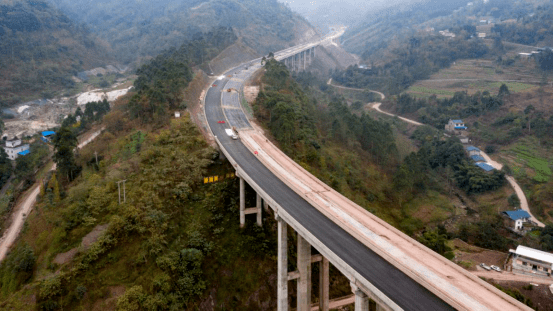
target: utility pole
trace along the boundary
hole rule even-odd
[[[127,202],[126,201],[125,190],[125,184],[126,180],[122,180],[117,182],[118,186],[119,202],[120,205],[121,203],[121,196],[120,183],[123,183],[123,193],[124,191],[123,196],[124,198],[123,203]]]

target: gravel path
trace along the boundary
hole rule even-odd
[[[40,192],[40,180],[27,192],[24,199],[14,208],[14,213],[12,214],[13,220],[9,228],[5,232],[0,241],[0,262],[4,259],[17,237],[24,223],[24,221],[31,211]],[[85,134],[84,139],[78,146],[78,148],[82,148],[96,138],[104,128],[104,127],[91,134]],[[55,162],[49,170],[54,170],[57,168]]]
[[[517,183],[513,177],[506,175],[505,177],[511,186],[514,190],[520,201],[520,208],[528,212],[531,216],[531,220],[536,223],[540,227],[545,227],[545,224],[541,222],[534,216],[532,214],[529,208],[528,202],[524,193],[521,187]],[[393,117],[397,117],[402,120],[409,123],[419,126],[423,124],[416,121],[386,112],[380,109],[381,103],[368,103],[373,106],[371,107],[379,112]],[[486,160],[488,164],[492,165],[496,170],[501,170],[503,165],[502,164],[491,159],[485,152],[481,151],[481,155]],[[327,84],[334,87],[345,89],[361,91],[366,91],[363,89],[359,89],[340,86],[332,84],[332,79],[328,80]],[[379,92],[369,90],[373,92],[380,94],[383,100],[385,97],[385,95]]]

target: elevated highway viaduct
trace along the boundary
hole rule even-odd
[[[263,207],[272,208],[278,225],[278,311],[289,310],[288,284],[290,280],[296,280],[297,290],[297,310],[310,310],[311,284],[311,263],[320,264],[319,310],[328,310],[328,268],[330,263],[349,279],[355,298],[355,310],[369,310],[370,299],[376,303],[377,310],[527,310],[531,309],[443,257],[437,254],[340,195],[306,172],[275,148],[260,134],[254,131],[241,107],[240,94],[229,89],[240,90],[244,81],[261,68],[260,58],[232,69],[218,78],[208,90],[204,99],[204,106],[207,122],[221,150],[235,168],[240,181],[240,224],[244,226],[246,214],[256,214],[258,225],[262,225]],[[303,53],[310,53],[314,47],[326,40],[334,40],[343,33],[336,32],[321,40],[275,53],[275,59],[282,61]],[[297,234],[297,271],[287,271],[287,231],[291,227]],[[244,190],[246,182],[257,192],[256,207],[246,208]],[[235,141],[224,132],[234,126],[239,130],[240,138]],[[319,254],[312,256],[312,246]]]

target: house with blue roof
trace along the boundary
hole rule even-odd
[[[30,153],[30,150],[28,149],[20,152],[18,152],[19,157],[20,156],[24,156]]]
[[[470,145],[465,148],[468,153],[470,157],[475,155],[480,156],[481,156],[481,150],[478,148],[474,146]]]
[[[49,142],[52,136],[56,134],[55,133],[54,131],[44,131],[40,134],[42,135],[41,139],[45,142]]]
[[[449,132],[455,132],[460,131],[468,129],[467,128],[462,120],[458,119],[452,120],[451,118],[448,123],[445,126],[445,130]]]
[[[486,172],[490,172],[494,170],[495,170],[495,168],[489,164],[484,162],[478,162],[474,164],[476,165],[482,169]]]
[[[7,140],[6,139],[5,144],[3,147],[10,160],[14,160],[20,155],[19,153],[24,151],[29,150],[30,147],[29,144],[23,144],[20,138],[14,137],[13,139]]]
[[[531,215],[526,211],[521,209],[514,211],[506,211],[502,212],[502,216],[504,217],[505,223],[508,227],[512,228],[517,231],[521,231],[523,228],[523,223],[530,222]]]
[[[486,162],[486,159],[484,158],[480,155],[473,155],[469,157],[475,162]]]

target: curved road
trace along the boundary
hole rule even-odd
[[[506,179],[514,190],[520,201],[520,208],[528,212],[531,217],[531,221],[532,221],[542,228],[545,227],[545,224],[538,220],[531,212],[525,195],[521,187],[520,187],[512,176],[505,175]],[[402,120],[409,123],[420,126],[425,124],[409,119],[381,110],[380,107],[381,103],[368,103],[372,104],[372,108],[379,112],[393,117],[397,117]],[[503,166],[502,164],[493,160],[483,151],[481,151],[481,155],[485,158],[486,162],[493,166],[496,170],[501,170]],[[332,84],[332,79],[329,79],[327,84],[334,87],[339,88],[358,91],[367,91],[363,89],[346,87]],[[368,90],[371,92],[377,93],[381,95],[382,101],[385,97],[385,95],[378,91]]]
[[[307,202],[285,184],[270,171],[238,140],[233,140],[226,135],[225,130],[231,124],[241,124],[240,128],[251,128],[250,123],[245,118],[240,108],[231,106],[227,98],[231,93],[222,92],[229,88],[228,82],[235,83],[234,78],[227,78],[246,67],[241,66],[231,70],[225,74],[224,78],[215,82],[216,86],[209,89],[205,98],[205,109],[207,121],[214,135],[218,137],[222,145],[243,170],[269,195],[304,227],[314,235],[319,241],[325,241],[326,246],[399,306],[405,310],[455,310],[421,285],[385,260],[349,234]],[[250,75],[249,71],[237,73],[239,77]],[[217,123],[224,119],[226,123]],[[249,69],[254,62],[248,64]]]

